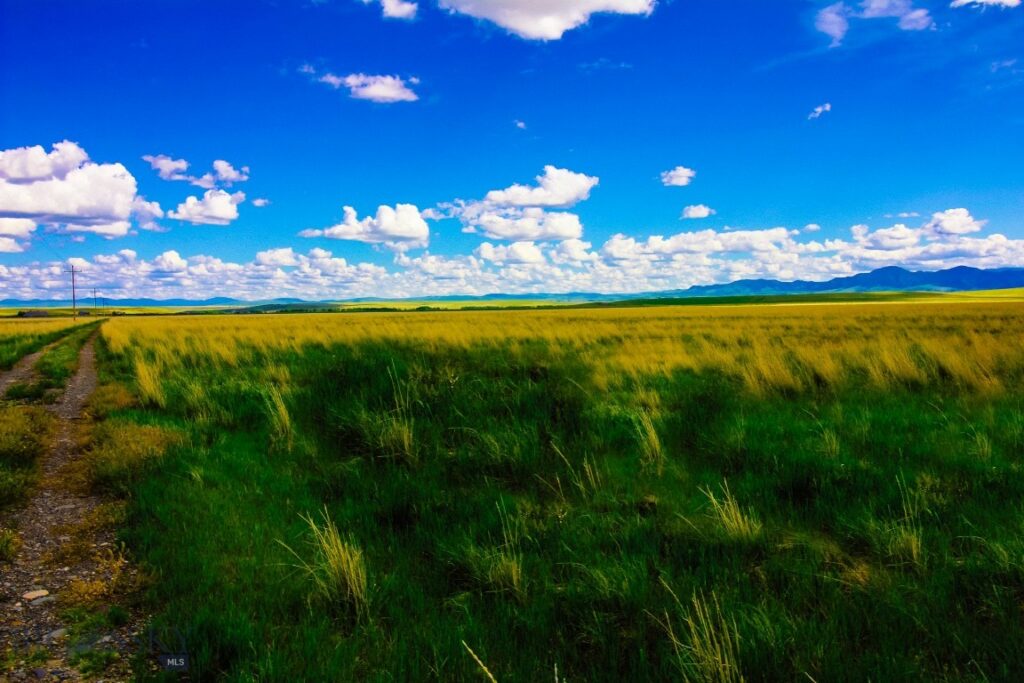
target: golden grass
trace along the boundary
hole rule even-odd
[[[1006,382],[1024,376],[1024,346],[1016,342],[1024,336],[1024,303],[986,303],[876,304],[673,307],[408,313],[308,314],[245,316],[188,316],[109,319],[101,331],[110,349],[133,363],[142,400],[160,406],[166,401],[161,379],[173,376],[186,361],[199,367],[261,369],[269,382],[281,373],[276,362],[247,363],[257,355],[301,352],[305,347],[370,342],[413,344],[426,352],[451,346],[464,347],[477,344],[507,346],[540,342],[573,354],[594,368],[599,387],[650,374],[669,374],[682,370],[719,372],[733,377],[748,391],[757,394],[801,392],[813,387],[829,388],[848,381],[860,381],[884,390],[943,381],[969,391],[992,393],[1004,390]]]
[[[83,459],[88,478],[92,484],[117,490],[122,488],[152,460],[162,457],[168,448],[180,442],[182,438],[180,432],[158,426],[140,425],[121,419],[110,419],[98,424],[93,435],[92,446]]]
[[[90,321],[76,321],[71,318],[43,319],[20,318],[0,318],[0,338],[12,336],[48,334],[61,330],[83,324]]]

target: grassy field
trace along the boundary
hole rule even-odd
[[[24,356],[40,349],[63,336],[80,323],[71,319],[61,319],[51,320],[21,319],[0,319],[0,370],[7,370]]]
[[[208,316],[109,320],[101,328],[102,422],[87,463],[93,485],[127,501],[126,542],[153,577],[148,597],[158,631],[185,635],[195,680],[536,680],[558,675],[558,680],[1020,680],[1024,675],[1024,521],[1023,306],[1015,303],[851,304],[337,315]]]

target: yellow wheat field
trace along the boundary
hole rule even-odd
[[[15,318],[6,319],[0,318],[0,339],[6,339],[11,337],[48,334],[84,323],[70,318],[47,319]]]
[[[140,380],[155,388],[162,377],[187,365],[212,364],[223,368],[265,366],[268,373],[288,373],[271,357],[303,352],[304,347],[367,342],[398,342],[427,352],[479,344],[509,346],[544,343],[559,351],[570,352],[592,367],[600,385],[614,383],[617,379],[670,373],[682,369],[720,372],[740,378],[752,392],[791,391],[838,384],[855,375],[881,388],[943,381],[978,392],[998,392],[1015,386],[1024,371],[1024,303],[955,303],[951,304],[869,304],[642,308],[414,313],[307,314],[114,319],[104,325],[102,333],[112,353],[128,356]]]

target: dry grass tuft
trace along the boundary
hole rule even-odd
[[[735,621],[727,618],[723,614],[716,594],[712,592],[710,601],[698,592],[691,597],[691,607],[687,610],[663,578],[659,581],[673,598],[682,621],[678,634],[672,615],[666,609],[661,618],[656,618],[666,632],[676,658],[676,664],[684,681],[696,683],[743,683],[745,679],[740,668],[739,655],[739,638]]]
[[[665,459],[664,451],[655,425],[650,413],[645,410],[639,410],[635,415],[636,431],[640,446],[640,454],[641,466],[647,470],[654,471],[659,475],[663,472]]]
[[[308,525],[311,536],[310,544],[313,550],[313,561],[306,561],[289,546],[279,541],[300,563],[297,567],[303,571],[312,582],[317,595],[330,606],[347,612],[357,620],[368,618],[369,606],[368,579],[363,552],[352,537],[342,536],[325,507],[322,513],[322,523],[318,523],[311,515],[301,517]]]
[[[721,498],[710,488],[702,489],[712,508],[711,516],[718,522],[726,535],[734,540],[751,541],[759,539],[764,526],[751,510],[744,511],[730,491],[726,481],[721,486]]]
[[[294,447],[295,429],[288,408],[277,386],[271,386],[265,393],[266,410],[269,422],[272,448],[290,453]]]

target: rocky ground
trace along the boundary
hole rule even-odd
[[[22,544],[12,563],[0,563],[0,680],[20,681],[129,680],[129,660],[139,647],[142,618],[126,598],[140,584],[137,572],[125,558],[113,535],[118,508],[89,492],[74,469],[88,428],[87,400],[98,385],[92,339],[82,348],[78,371],[69,382],[60,401],[48,408],[58,420],[53,446],[40,464],[41,481],[27,502],[0,516],[0,528],[15,529]],[[32,354],[0,378],[0,389],[30,378],[32,366],[39,354]]]

